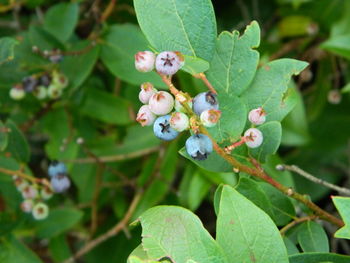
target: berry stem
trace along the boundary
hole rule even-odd
[[[280,230],[280,233],[283,237],[287,231],[296,225],[297,225],[306,221],[309,221],[314,220],[318,218],[316,215],[311,215],[309,216],[298,218],[294,220],[285,226]]]
[[[239,146],[240,146],[246,142],[247,140],[247,138],[245,137],[240,137],[242,138],[238,141],[234,143],[233,144],[226,147],[225,148],[226,153],[229,154],[230,154],[232,150]]]
[[[6,175],[13,176],[17,176],[27,180],[35,184],[41,184],[46,186],[51,187],[49,182],[45,179],[37,178],[30,175],[28,175],[24,173],[20,170],[15,171],[11,170],[1,167],[0,168],[0,173],[2,173]]]
[[[200,73],[193,76],[196,78],[201,79],[208,88],[209,90],[215,94],[217,94],[217,92],[213,86],[209,81],[204,73]]]
[[[311,201],[305,196],[296,192],[292,189],[281,184],[268,175],[263,169],[258,161],[252,158],[250,160],[254,167],[248,166],[241,163],[234,157],[226,153],[225,149],[221,148],[217,143],[211,136],[205,127],[199,124],[199,130],[201,133],[206,135],[212,140],[214,149],[219,155],[233,166],[233,168],[259,178],[268,183],[286,195],[289,196],[302,203],[312,210],[320,218],[340,227],[344,226],[344,222],[340,219],[330,214],[321,208]],[[168,86],[170,90],[175,97],[180,92],[172,83],[166,76],[160,75],[164,83]],[[192,117],[196,116],[190,107],[186,103],[182,103],[182,104],[188,112],[187,113]]]

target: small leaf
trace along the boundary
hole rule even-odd
[[[256,159],[261,162],[265,162],[268,155],[273,154],[276,152],[280,144],[281,140],[282,132],[280,123],[276,121],[272,121],[274,122],[269,122],[262,125],[257,128],[262,132],[263,136],[263,143],[258,147],[253,149],[249,147],[249,153]]]
[[[63,233],[71,228],[79,222],[83,215],[83,213],[77,209],[67,208],[63,208],[61,209],[57,209],[50,211],[49,216],[45,220],[41,221],[36,224],[36,231],[37,235],[41,238],[51,238],[58,235]]]
[[[299,229],[298,234],[298,241],[300,245],[304,252],[329,252],[329,245],[327,235],[322,227],[318,224],[312,221],[308,221],[303,223]]]
[[[324,263],[328,262],[335,263],[349,263],[350,261],[350,256],[343,255],[332,253],[303,253],[301,254],[293,255],[289,257],[290,263]]]
[[[185,1],[179,0],[134,0],[134,4],[139,24],[143,32],[152,46],[156,48],[158,52],[169,50],[179,51],[187,55],[201,58],[208,61],[212,58],[215,45],[215,39],[217,34],[216,27],[215,16],[212,4],[210,0],[189,0]]]
[[[6,126],[9,130],[8,137],[9,135],[8,142],[7,151],[11,153],[11,157],[12,157],[21,162],[25,163],[29,161],[30,157],[30,151],[28,143],[22,132],[21,132],[13,121],[9,120],[6,122]]]
[[[0,151],[4,151],[8,144],[8,134],[7,129],[3,122],[0,119]]]
[[[207,71],[209,68],[209,63],[206,61],[202,59],[196,57],[184,55],[185,59],[185,63],[183,67],[180,69],[191,74],[192,75],[193,75]]]
[[[58,39],[63,42],[68,40],[72,34],[76,26],[78,21],[79,9],[78,3],[61,3],[53,6],[46,12],[44,20],[44,27],[47,31],[51,33]]]
[[[216,242],[210,235],[204,227],[198,217],[188,210],[180,207],[170,206],[157,206],[148,210],[139,218],[142,226],[142,245],[148,255],[151,259],[158,259],[164,257],[169,257],[172,261],[181,263],[190,260],[202,263],[222,263],[227,262],[222,250]]]
[[[335,237],[340,238],[350,239],[350,197],[343,197],[337,196],[332,198],[332,200],[340,214],[344,221],[345,225],[345,226],[341,228],[335,233]]]
[[[66,259],[72,256],[68,242],[68,241],[65,235],[60,235],[50,239],[49,244],[49,250],[52,257],[55,261],[56,262],[62,262]]]
[[[230,186],[223,186],[220,202],[219,215],[218,213],[216,236],[217,241],[223,248],[231,263],[239,262],[272,263],[288,263],[288,259],[287,252],[280,234],[277,228],[268,215],[250,201],[240,194]]]
[[[15,46],[19,43],[14,39],[9,37],[2,37],[4,38],[0,38],[0,65],[13,59],[14,57],[14,50]]]
[[[288,253],[288,255],[299,254],[299,251],[295,244],[288,238],[286,237],[284,237],[283,240],[287,249]]]
[[[259,53],[252,49],[259,46],[260,40],[260,29],[258,23],[254,21],[245,30],[244,35],[240,36],[238,31],[234,31],[233,33],[225,32],[220,34],[216,43],[216,48],[214,56],[210,64],[210,70],[207,72],[208,78],[219,94],[221,93],[224,95],[230,94],[239,95],[246,89],[253,79],[256,71],[259,59]]]

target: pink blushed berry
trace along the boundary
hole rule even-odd
[[[32,211],[34,204],[33,200],[29,199],[25,199],[21,204],[20,207],[23,212],[28,213],[32,212]]]
[[[152,112],[157,115],[165,115],[172,111],[172,110],[174,106],[174,100],[173,96],[169,93],[164,91],[160,91],[151,96],[151,97],[149,101],[149,107]]]
[[[154,95],[157,91],[151,83],[147,82],[141,85],[141,90],[139,94],[139,100],[143,103],[147,105],[152,95]]]
[[[139,110],[137,116],[136,121],[140,123],[143,126],[149,126],[153,125],[154,122],[156,118],[156,115],[150,110],[149,105],[143,105]]]
[[[183,56],[182,56],[180,52],[166,51],[159,53],[157,57],[156,58],[156,64],[155,62],[157,72],[164,75],[173,75],[183,66],[184,62]]]
[[[262,144],[263,140],[263,135],[261,131],[255,128],[251,128],[245,131],[247,132],[244,133],[245,141],[246,145],[250,148],[256,148],[260,146]]]
[[[220,110],[212,109],[208,109],[210,110],[206,110],[201,113],[200,118],[203,125],[207,127],[214,127],[217,123],[219,120],[221,116],[221,112]]]
[[[25,179],[24,179],[20,177],[16,177],[18,176],[14,177],[14,183],[18,191],[22,192],[24,188],[25,188],[30,185],[29,184]]]
[[[24,199],[34,199],[38,197],[38,190],[33,186],[31,185],[27,185],[29,186],[24,187],[21,192],[22,192],[22,195]]]
[[[32,214],[34,218],[34,219],[38,220],[42,220],[46,218],[48,218],[47,217],[49,213],[49,209],[47,205],[45,203],[39,202],[34,206],[32,210]]]
[[[266,120],[266,114],[265,110],[261,107],[254,109],[249,112],[248,118],[251,123],[255,125],[259,125],[263,124]]]
[[[156,58],[154,53],[150,51],[144,51],[140,52],[139,51],[136,55],[135,53],[135,67],[138,71],[143,72],[149,72],[153,70],[154,68],[155,60]]]
[[[170,123],[171,128],[179,132],[181,132],[189,128],[189,119],[187,115],[183,113],[179,112],[175,112],[171,114]]]

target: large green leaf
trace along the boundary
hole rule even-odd
[[[303,254],[299,254],[293,255],[289,257],[290,263],[346,263],[350,262],[350,256],[343,255],[331,253],[301,253]]]
[[[72,34],[76,25],[78,21],[79,9],[78,3],[60,3],[51,7],[45,15],[44,24],[44,28],[58,39],[63,42],[67,41]]]
[[[139,85],[145,82],[151,82],[157,86],[166,87],[159,77],[155,72],[145,73],[138,72],[135,68],[134,60],[134,56],[137,52],[149,49],[148,44],[140,29],[137,26],[129,24],[125,24],[123,25],[115,25],[111,26],[104,37],[104,41],[101,45],[101,58],[103,62],[114,75],[123,80],[132,84]]]
[[[253,157],[262,162],[266,162],[265,161],[268,155],[273,154],[276,152],[281,142],[282,132],[281,126],[280,122],[274,121],[263,124],[257,128],[262,132],[263,136],[263,142],[259,147],[251,149],[249,149],[249,152]]]
[[[0,38],[0,65],[4,63],[13,59],[14,57],[14,51],[15,45],[19,44],[18,43],[15,39],[8,37],[2,37],[4,38]]]
[[[41,221],[36,224],[36,231],[37,235],[41,238],[51,238],[60,234],[68,230],[78,223],[81,218],[82,218],[83,214],[82,212],[76,209],[68,208],[64,208],[60,209],[57,209],[50,211],[49,215],[45,220]]]
[[[230,93],[218,93],[218,98],[222,114],[220,119],[216,126],[207,129],[216,142],[220,143],[226,141],[233,142],[240,138],[245,126],[247,117],[247,110],[245,105],[241,99]]]
[[[306,221],[308,222],[304,222],[298,230],[298,240],[300,245],[304,252],[329,252],[329,247],[328,238],[326,233],[322,227],[318,224],[312,221]]]
[[[259,59],[259,53],[252,49],[259,46],[260,40],[260,31],[258,23],[254,21],[246,29],[244,35],[240,36],[238,31],[234,31],[233,33],[225,32],[220,34],[216,43],[216,48],[213,59],[210,64],[210,69],[207,73],[209,79],[219,93],[240,95],[248,86],[253,79],[256,71]]]
[[[4,239],[0,239],[0,262],[13,263],[25,262],[26,263],[40,263],[42,262],[38,256],[32,251],[22,243],[12,236],[8,237],[10,238]]]
[[[145,251],[151,259],[158,259],[163,257],[167,257],[171,258],[173,262],[180,263],[186,263],[189,259],[202,263],[222,263],[227,262],[222,250],[216,242],[210,235],[204,227],[198,217],[188,210],[180,207],[170,206],[158,206],[148,210],[139,218],[142,226],[142,244]]]
[[[340,238],[350,239],[350,197],[344,197],[336,196],[338,197],[333,197],[332,199],[336,207],[343,219],[345,224],[345,226],[341,228],[335,233],[335,237]]]
[[[288,263],[288,259],[287,252],[280,234],[277,228],[268,215],[250,201],[240,194],[230,186],[223,186],[221,195],[219,212],[217,222],[217,234],[216,238],[218,243],[223,247],[226,254],[232,263],[238,262],[273,263]]]
[[[289,112],[295,106],[295,102],[290,105],[286,103],[289,95],[288,88],[288,84],[290,81],[292,76],[298,74],[308,65],[306,62],[290,59],[280,59],[268,63],[259,68],[252,83],[248,89],[246,89],[242,96],[245,100],[249,110],[259,107],[263,107],[267,114],[266,118],[268,122],[273,120],[281,121]]]
[[[210,61],[212,57],[215,46],[215,39],[217,35],[215,17],[214,11],[210,0],[161,0],[134,0],[134,4],[139,24],[143,32],[146,36],[151,45],[159,51],[172,50],[180,51],[186,55],[199,57],[205,60]]]

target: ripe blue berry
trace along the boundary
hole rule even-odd
[[[196,114],[200,116],[203,111],[207,110],[214,109],[218,110],[219,106],[217,98],[217,95],[212,92],[208,91],[209,92],[203,92],[198,94],[193,100],[193,110]]]
[[[203,160],[207,159],[208,155],[213,151],[213,145],[211,139],[207,136],[203,134],[195,134],[188,138],[185,145],[187,153],[194,159],[197,160]]]
[[[61,162],[53,161],[50,165],[48,169],[48,173],[50,177],[54,177],[59,175],[63,175],[67,173],[67,169],[65,164]]]
[[[51,178],[51,184],[52,188],[55,193],[61,193],[67,190],[70,186],[70,181],[68,177],[64,175],[59,175]]]
[[[170,120],[171,116],[169,115],[164,115],[166,116],[161,116],[157,118],[154,124],[153,129],[154,133],[156,137],[162,140],[169,141],[175,139],[178,135],[179,133],[170,126]]]

